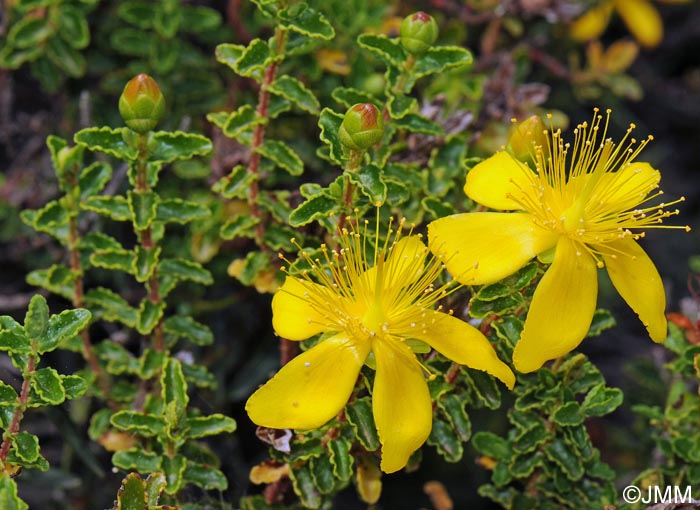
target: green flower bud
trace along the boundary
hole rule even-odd
[[[384,122],[382,114],[376,106],[370,103],[358,103],[351,107],[346,113],[338,133],[341,143],[348,149],[355,151],[365,151],[375,144],[380,141],[384,133]]]
[[[401,24],[400,33],[400,41],[404,48],[411,54],[420,55],[426,52],[434,43],[438,36],[438,26],[434,18],[424,12],[420,11],[406,17]]]
[[[153,130],[165,112],[165,104],[163,96],[158,85],[150,76],[142,73],[130,80],[125,87],[119,100],[119,111],[126,125],[132,130],[142,134]]]

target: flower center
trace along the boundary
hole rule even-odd
[[[381,303],[379,302],[373,302],[367,308],[361,320],[362,325],[368,330],[370,336],[374,336],[379,333],[388,329],[388,324],[386,314]]]

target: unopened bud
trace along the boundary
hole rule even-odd
[[[516,158],[522,160],[534,153],[535,146],[541,146],[547,143],[544,132],[546,128],[540,116],[533,115],[518,123],[515,123],[512,127],[508,143],[510,151]]]
[[[439,30],[437,23],[433,17],[424,12],[420,11],[406,17],[401,24],[400,35],[400,40],[403,47],[412,54],[419,55],[423,54],[433,45],[437,38]]]
[[[380,141],[384,133],[384,122],[382,114],[376,106],[370,103],[358,103],[353,106],[346,112],[338,133],[341,143],[348,149],[356,151],[364,151]]]
[[[145,133],[154,129],[166,110],[163,96],[157,83],[150,76],[142,73],[130,80],[125,87],[119,100],[119,111],[125,123],[129,128],[138,133]]]

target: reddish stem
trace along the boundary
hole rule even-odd
[[[299,350],[298,346],[298,342],[291,341],[280,337],[280,350],[281,366],[285,365],[290,361],[298,354]]]
[[[35,370],[36,362],[35,354],[29,356],[26,372],[23,373],[23,381],[19,397],[18,404],[14,411],[12,420],[4,435],[4,439],[0,448],[0,462],[3,468],[10,451],[12,439],[18,432],[25,411],[27,407],[29,393],[31,386],[30,379]]]

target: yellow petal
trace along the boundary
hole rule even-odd
[[[421,368],[409,348],[398,342],[384,339],[375,341],[372,347],[377,367],[372,396],[374,418],[382,448],[381,470],[388,473],[397,471],[405,466],[411,454],[423,444],[430,433],[432,425],[432,406],[427,384]]]
[[[634,162],[618,171],[600,174],[596,176],[599,180],[596,184],[591,196],[587,204],[587,216],[594,217],[598,215],[594,209],[600,209],[608,212],[621,211],[626,211],[637,207],[649,193],[658,187],[660,179],[660,172],[647,163],[641,162]],[[582,177],[593,177],[590,174]]]
[[[475,369],[485,371],[501,380],[511,390],[515,382],[515,376],[509,367],[499,359],[487,338],[477,329],[465,322],[447,314],[429,310],[417,310],[424,318],[423,327],[417,327],[411,336],[427,343],[433,348],[456,363]]]
[[[607,244],[605,246],[620,252],[614,259],[611,255],[603,256],[609,276],[621,296],[638,315],[648,331],[651,338],[656,342],[663,342],[667,336],[667,321],[664,313],[666,304],[664,288],[662,281],[654,264],[637,242],[630,238]]]
[[[337,415],[346,403],[354,387],[360,370],[369,352],[369,341],[356,342],[341,334],[325,340],[291,360],[269,381],[255,392],[246,402],[246,410],[251,420],[258,425],[272,428],[311,429],[319,427]]]
[[[661,41],[663,37],[663,26],[661,18],[655,7],[647,0],[615,0],[615,6],[628,29],[642,46],[649,48],[656,47]]]
[[[428,227],[429,245],[432,252],[443,257],[447,268],[456,280],[467,285],[476,285],[492,283],[512,274],[539,253],[554,246],[558,236],[535,225],[530,215],[525,213],[504,213],[487,212],[458,214],[439,219],[430,223]]]
[[[612,3],[608,1],[598,6],[591,9],[572,23],[569,32],[572,38],[579,41],[587,41],[592,39],[596,39],[603,33],[609,22],[613,7]]]
[[[320,300],[325,300],[329,291],[323,286],[304,280],[288,276],[283,285],[275,294],[272,301],[272,322],[274,330],[283,338],[291,340],[304,340],[325,330],[325,324],[329,322],[319,313],[318,308],[311,304]]]
[[[554,261],[536,288],[520,339],[516,345],[513,355],[514,366],[518,371],[526,373],[537,370],[547,361],[563,356],[578,346],[588,332],[596,306],[597,290],[597,268],[594,259],[577,244],[567,238],[562,238],[557,245]]]
[[[364,273],[363,278],[367,278],[367,286],[371,295],[376,284],[377,274],[381,269],[380,281],[385,290],[398,287],[403,288],[417,280],[423,274],[425,261],[428,250],[419,235],[403,237],[391,247],[386,261],[379,261],[380,266],[374,266]]]
[[[502,210],[521,210],[521,206],[508,196],[512,195],[519,195],[532,189],[531,179],[527,175],[532,173],[528,167],[514,158],[511,154],[501,151],[473,167],[467,174],[464,191],[467,196],[478,203],[493,209]]]

